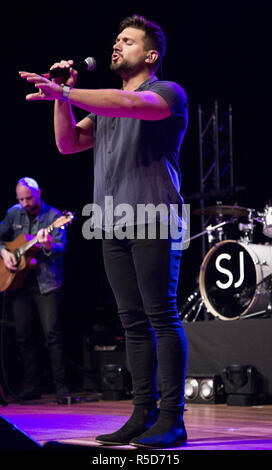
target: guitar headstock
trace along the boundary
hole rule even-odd
[[[76,215],[71,212],[64,211],[62,216],[55,220],[52,225],[54,229],[55,228],[63,228],[67,225],[70,224],[75,217],[75,216]]]

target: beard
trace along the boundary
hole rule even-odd
[[[119,75],[130,73],[133,69],[133,67],[126,61],[122,61],[120,64],[111,62],[113,63],[110,64],[110,70],[111,70]]]
[[[142,63],[141,65],[133,64],[129,63],[127,60],[123,60],[119,63],[111,62],[110,66],[110,70],[121,76],[121,77],[134,75],[138,73],[141,69],[142,67]]]
[[[31,215],[35,215],[39,213],[41,208],[41,204],[40,202],[36,202],[33,206],[29,207],[27,207],[25,208],[28,213],[29,214]]]

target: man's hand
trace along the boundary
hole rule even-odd
[[[58,84],[64,84],[70,87],[70,88],[74,87],[75,84],[77,79],[78,74],[79,73],[72,68],[73,62],[73,60],[63,60],[59,62],[57,62],[51,66],[50,70],[55,70],[53,69],[60,68],[69,71],[70,75],[63,77],[54,78],[53,81]]]
[[[67,79],[61,77],[51,80],[37,74],[24,71],[19,71],[19,75],[24,79],[31,83],[33,83],[36,88],[40,88],[38,92],[29,94],[26,96],[26,100],[30,101],[43,100],[60,100],[63,95],[63,90],[60,84],[64,83],[72,88],[76,82],[77,76],[77,71],[71,68],[74,61],[70,60],[68,61],[62,61],[54,64],[50,69],[51,70],[58,68],[69,69],[70,75]]]
[[[51,235],[45,230],[47,229],[40,229],[37,234],[37,240],[38,242],[45,250],[50,251],[52,250],[53,246],[53,239]]]
[[[1,256],[3,259],[4,263],[8,270],[15,271],[17,270],[17,261],[15,255],[7,250],[8,249],[3,248],[1,251]]]
[[[20,71],[19,73],[21,77],[29,82],[34,83],[35,87],[40,89],[37,93],[31,93],[26,96],[26,100],[30,101],[43,100],[57,100],[62,98],[63,91],[61,86],[37,74],[28,72]]]

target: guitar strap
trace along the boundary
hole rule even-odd
[[[32,234],[32,227],[33,223],[36,218],[36,215],[37,214],[33,215],[28,214],[29,222],[29,234]]]
[[[28,290],[39,290],[38,285],[35,269],[32,269],[28,274],[24,282],[24,288]],[[29,234],[33,235],[37,235],[36,234],[32,234],[32,228],[33,224],[36,219],[37,215],[35,214],[36,215],[27,214],[27,216],[29,220]]]

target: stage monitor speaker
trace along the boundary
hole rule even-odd
[[[22,431],[18,429],[15,425],[11,423],[1,416],[0,417],[0,450],[38,450],[43,449],[41,445],[32,439]]]

